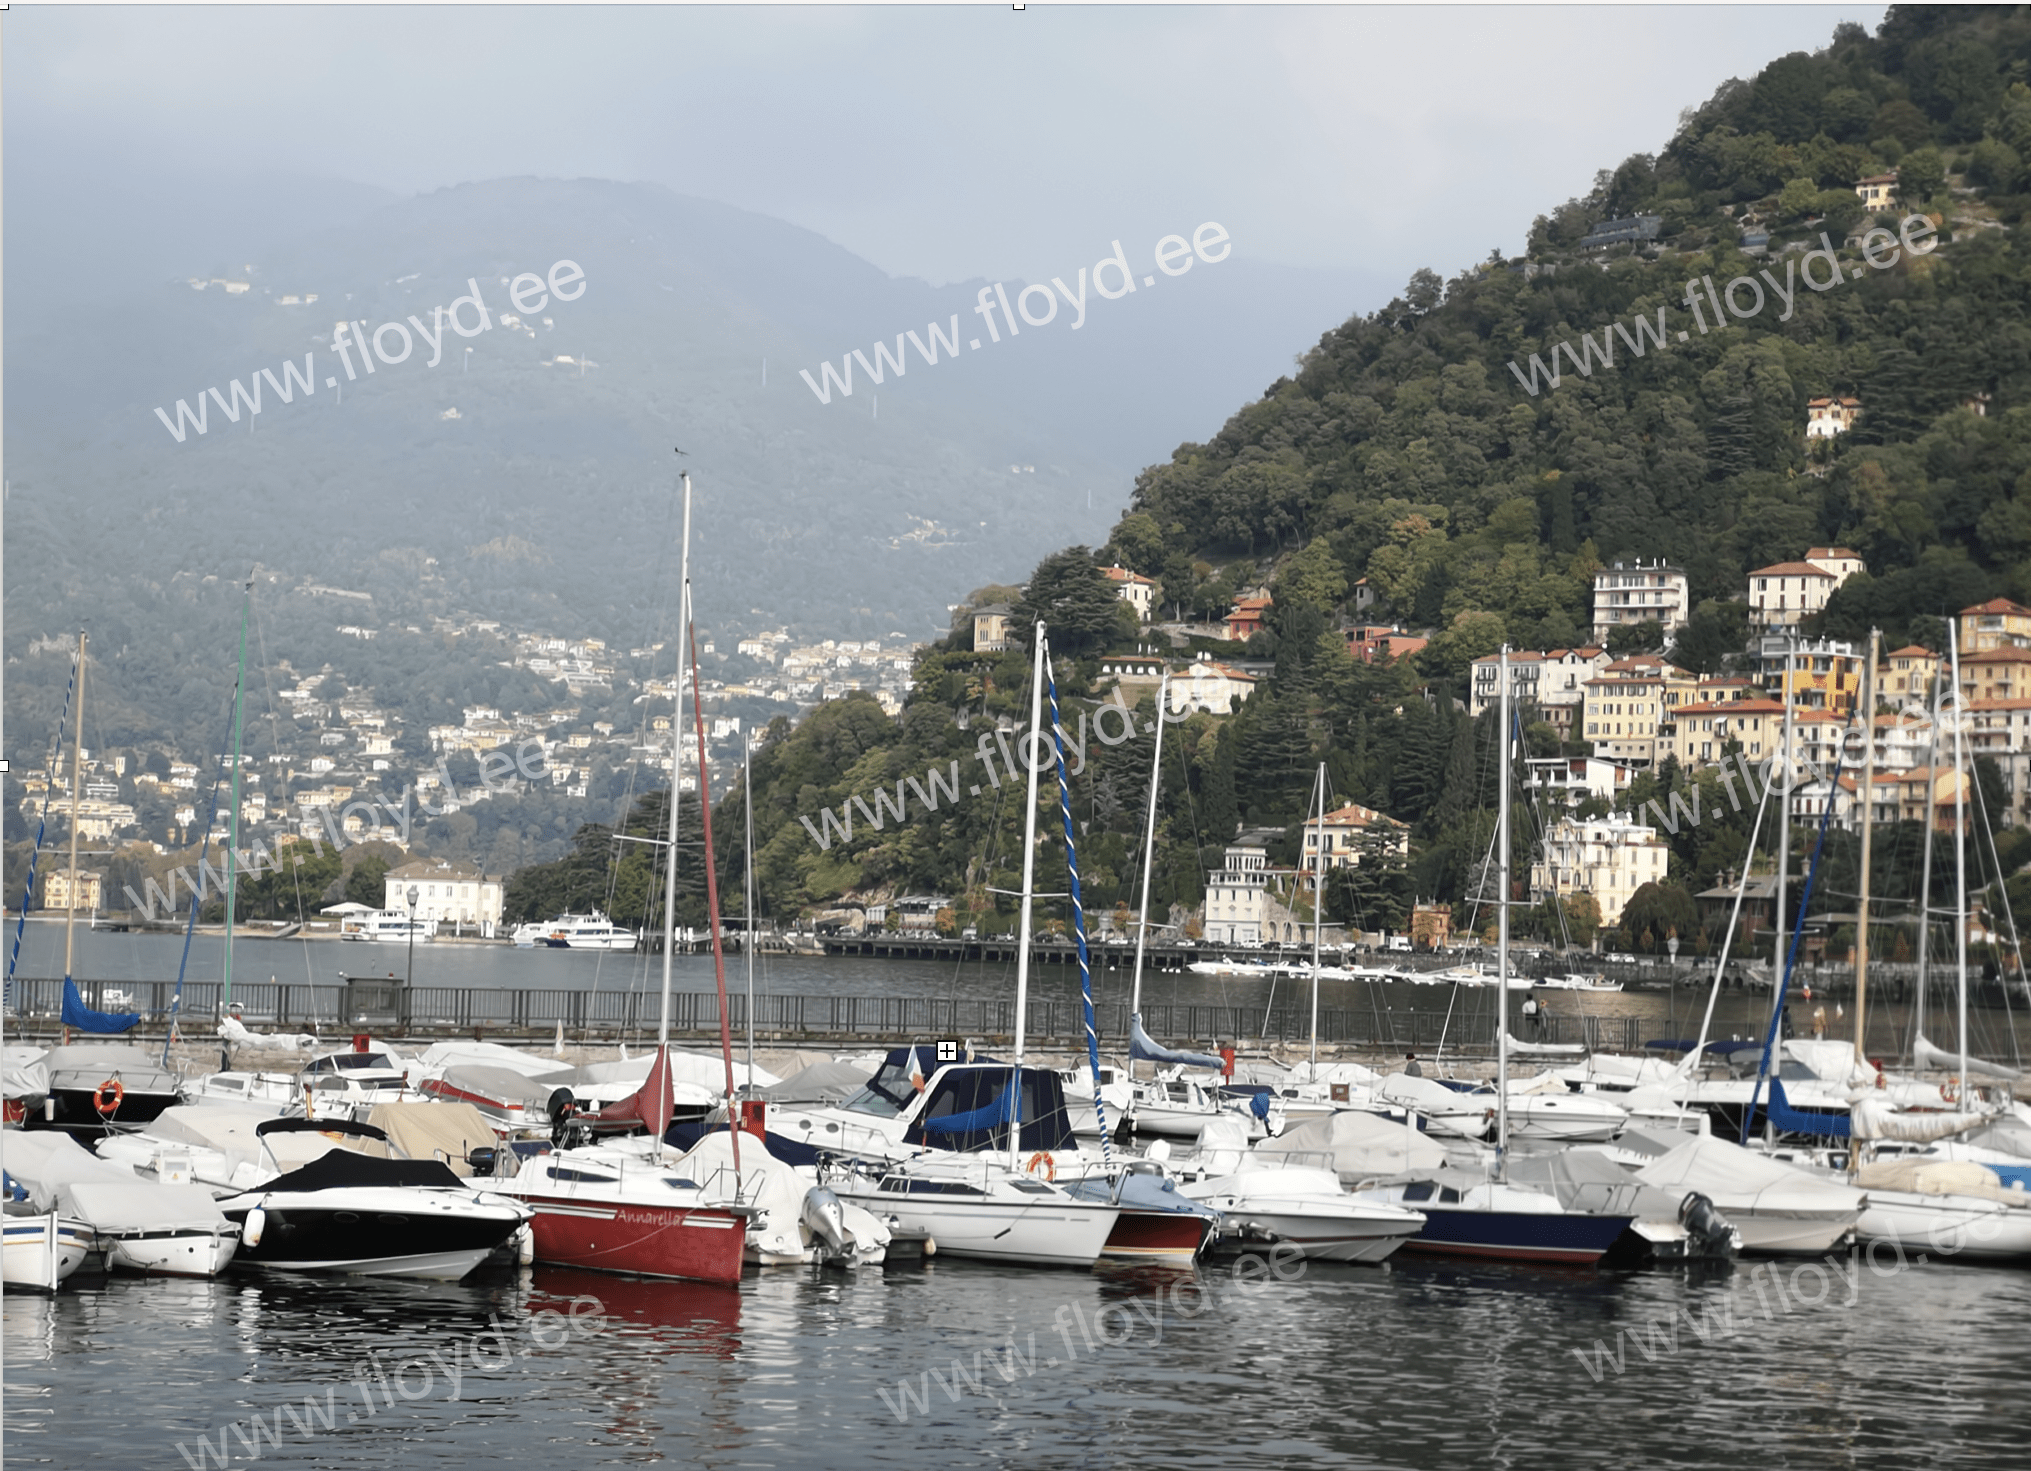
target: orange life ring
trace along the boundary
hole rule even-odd
[[[1940,1096],[1943,1101],[1949,1103],[1957,1103],[1959,1099],[1959,1086],[1954,1080],[1946,1080],[1939,1085]]]
[[[96,1112],[102,1117],[108,1117],[115,1113],[124,1101],[125,1093],[123,1084],[118,1079],[108,1079],[100,1084],[93,1094],[93,1102]]]
[[[1043,1165],[1047,1181],[1054,1183],[1056,1178],[1056,1170],[1054,1158],[1048,1151],[1039,1150],[1030,1157],[1025,1166],[1027,1173],[1037,1174],[1039,1162]]]

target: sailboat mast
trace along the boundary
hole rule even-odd
[[[241,813],[241,759],[248,623],[253,582],[250,576],[244,589],[234,710],[233,766],[225,874],[225,910],[226,932],[221,1005],[222,1015],[230,1007],[232,996],[232,961],[236,914],[237,876],[237,831]]]
[[[1861,871],[1855,960],[1856,972],[1854,1043],[1858,1064],[1866,1068],[1866,1009],[1868,973],[1875,747],[1873,738],[1877,664],[1881,639],[1880,630],[1872,627],[1861,701],[1862,724],[1865,746],[1861,788],[1862,798],[1860,858]]]
[[[78,882],[78,818],[81,794],[81,774],[85,662],[87,638],[82,630],[78,637],[77,664],[77,723],[74,733],[70,814],[69,865],[66,888],[65,975],[67,982],[73,977],[74,939],[74,922]]]
[[[1044,741],[1042,726],[1043,669],[1045,656],[1045,625],[1041,619],[1034,625],[1031,718],[1028,736],[1018,738],[1015,746],[1028,770],[1024,828],[1023,875],[1019,920],[1016,997],[1013,1039],[1014,1062],[1011,1085],[1012,1117],[1010,1132],[1010,1167],[1014,1169],[1020,1146],[1020,1076],[1026,1045],[1026,1009],[1031,945],[1036,835],[1036,814],[1039,765],[1034,744],[1025,752],[1025,740],[1034,743]]]
[[[747,1051],[748,1087],[754,1087],[755,1049],[755,1026],[754,995],[756,934],[755,917],[757,885],[754,873],[754,831],[752,813],[751,771],[752,753],[750,748],[743,762],[743,805],[745,824],[744,905],[747,918],[746,954],[747,988]]]
[[[1917,967],[1916,1007],[1912,1062],[1917,1065],[1917,1042],[1925,1038],[1927,1005],[1933,850],[1934,802],[1941,708],[1940,674],[1936,665],[1933,682],[1931,712],[1926,768],[1926,792],[1922,821],[1923,833]]]
[[[1511,695],[1509,665],[1509,646],[1505,642],[1499,654],[1500,713],[1498,795],[1498,876],[1497,1003],[1498,1121],[1496,1159],[1498,1181],[1505,1181],[1508,1132],[1507,1086],[1508,1062],[1507,1002],[1509,958],[1509,900],[1511,891],[1510,820],[1510,749]]]
[[[1788,634],[1782,687],[1783,707],[1780,749],[1782,772],[1778,833],[1778,865],[1773,914],[1773,951],[1771,963],[1775,990],[1775,1008],[1780,1015],[1784,1012],[1788,977],[1786,968],[1787,940],[1789,929],[1786,910],[1789,868],[1790,824],[1795,767],[1793,762],[1794,720],[1795,636]],[[1777,1066],[1775,1059],[1768,1059],[1772,1068]]]
[[[699,792],[706,881],[707,922],[712,944],[726,1091],[726,1104],[734,1167],[737,1178],[740,1171],[740,1125],[736,1117],[730,1017],[724,967],[714,848],[713,844],[706,739],[698,681],[695,632],[687,622],[685,632],[693,689]],[[673,751],[680,736],[673,730]],[[659,1066],[667,1066],[667,1059],[659,1055]]]
[[[1147,921],[1153,866],[1154,836],[1160,781],[1162,743],[1167,711],[1168,670],[1161,678],[1156,701],[1155,739],[1150,792],[1147,815],[1136,945],[1132,982],[1131,1011],[1132,1022],[1139,1022],[1140,1004],[1140,988],[1147,934]],[[1132,1046],[1129,1063],[1130,1079],[1134,1079],[1134,1056]]]
[[[1970,1106],[1968,1083],[1968,1021],[1967,1012],[1968,976],[1967,942],[1969,923],[1967,904],[1965,790],[1967,775],[1963,736],[1965,714],[1960,694],[1958,642],[1955,621],[1950,619],[1948,623],[1953,693],[1955,697],[1953,735],[1956,886],[1955,922],[1957,938],[1958,1111],[1966,1112]]]
[[[1310,1031],[1310,1060],[1312,1072],[1312,1082],[1316,1083],[1321,945],[1321,938],[1324,920],[1324,860],[1326,796],[1326,765],[1321,761],[1317,772],[1318,795],[1318,823],[1315,835],[1313,944]]]
[[[668,831],[665,858],[664,931],[658,1041],[659,1048],[666,1047],[669,1039],[669,1017],[672,986],[672,961],[676,936],[675,913],[676,875],[678,856],[680,766],[679,752],[682,736],[683,677],[685,652],[685,632],[689,626],[689,586],[688,571],[691,516],[691,483],[687,472],[681,472],[682,502],[682,529],[680,559],[680,603],[678,613],[678,663],[671,732],[671,782],[668,807]]]

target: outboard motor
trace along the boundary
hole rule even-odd
[[[551,1125],[551,1142],[558,1148],[570,1148],[574,1135],[581,1130],[573,1123],[578,1108],[575,1096],[568,1087],[560,1087],[551,1092],[545,1108]]]
[[[842,1204],[834,1192],[822,1185],[807,1191],[801,1213],[802,1222],[824,1243],[830,1253],[845,1253],[851,1248]]]
[[[1716,1208],[1711,1200],[1700,1192],[1691,1191],[1682,1199],[1678,1214],[1680,1222],[1700,1246],[1703,1254],[1718,1257],[1729,1257],[1735,1255],[1740,1243],[1739,1233]]]
[[[492,1177],[496,1171],[498,1155],[497,1149],[492,1147],[479,1147],[470,1151],[465,1159],[475,1178]]]

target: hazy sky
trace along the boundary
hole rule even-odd
[[[416,192],[499,175],[586,175],[658,182],[804,224],[896,275],[1044,277],[1126,241],[1219,220],[1256,260],[1380,273],[1395,282],[1425,263],[1450,274],[1499,246],[1517,252],[1533,215],[1589,186],[1594,170],[1665,143],[1681,108],[1788,51],[1823,46],[1841,19],[1876,26],[1882,5],[1463,7],[888,7],[16,7],[4,17],[8,165],[78,165],[84,178],[294,173]]]

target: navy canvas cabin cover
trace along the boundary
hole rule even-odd
[[[904,1140],[909,1144],[963,1152],[976,1152],[1008,1148],[1011,1070],[1007,1065],[949,1066],[945,1074],[929,1085],[932,1093],[922,1113],[909,1124]],[[1026,1067],[1022,1071],[1020,1151],[1063,1151],[1076,1147],[1060,1078],[1053,1070]]]
[[[463,1191],[465,1183],[441,1161],[385,1158],[365,1155],[352,1150],[337,1148],[257,1188],[264,1192],[305,1192],[347,1187],[446,1187]]]

